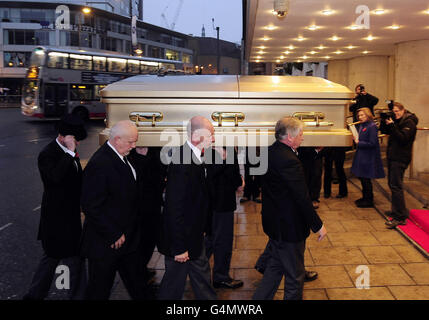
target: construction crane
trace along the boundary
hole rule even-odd
[[[165,13],[169,7],[171,2],[165,7],[161,15],[162,18],[167,28],[171,30],[174,30],[178,17],[182,7],[183,3],[184,0],[179,0],[179,4],[177,8],[171,24],[168,23]]]

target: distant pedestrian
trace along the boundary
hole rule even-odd
[[[44,189],[41,207],[41,214],[38,238],[42,243],[44,253],[34,276],[29,290],[23,299],[34,300],[42,300],[47,296],[58,266],[60,262],[69,268],[70,273],[70,288],[68,292],[69,298],[75,300],[83,299],[86,287],[86,274],[84,260],[79,257],[79,248],[82,229],[80,203],[82,176],[82,169],[76,148],[81,140],[85,139],[87,135],[81,119],[73,115],[68,115],[60,121],[58,128],[58,136],[41,151],[38,158],[38,165]]]

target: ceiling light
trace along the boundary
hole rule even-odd
[[[279,61],[281,60],[276,60],[277,63],[281,62]]]
[[[257,63],[258,63],[261,61],[259,60],[254,61]]]
[[[302,41],[306,40],[304,37],[300,36],[295,40],[300,41]]]
[[[282,54],[280,57],[280,59],[284,59],[285,58]]]
[[[260,51],[256,53],[260,54],[264,54],[266,52],[262,51]]]
[[[257,59],[261,59],[261,56],[257,56]]]
[[[321,28],[321,27],[316,25],[312,25],[306,28],[309,30],[314,31]]]
[[[361,53],[366,54],[370,53],[368,52],[370,51],[364,51]]]
[[[385,10],[380,8],[381,9],[377,9],[372,12],[377,15],[381,15],[385,13],[386,11]]]
[[[394,30],[396,30],[400,29],[400,26],[398,25],[392,25],[386,28]]]
[[[283,53],[287,55],[290,54],[290,50],[289,52],[288,50]]]
[[[351,30],[357,30],[362,29],[362,27],[354,24],[352,25],[351,25],[348,27],[347,28]]]
[[[326,59],[330,59],[332,57],[328,56],[323,57]]]
[[[334,53],[338,55],[344,53],[342,51],[338,50],[335,52]]]
[[[326,48],[326,47],[323,46],[323,45],[319,45],[321,46],[317,47],[318,49],[322,50]]]
[[[294,50],[296,48],[292,45],[291,45],[287,48],[290,50]]]
[[[330,40],[334,41],[338,41],[340,38],[336,36],[332,36],[334,37],[330,38]]]
[[[315,51],[311,51],[310,54],[314,55],[314,54],[318,53]]]
[[[422,12],[429,15],[429,9],[428,9],[424,11]]]
[[[261,49],[265,49],[267,47],[263,46],[258,47]]]
[[[374,40],[376,38],[371,35],[367,36],[369,37],[364,38],[365,40],[370,41]]]
[[[321,12],[323,15],[327,15],[328,16],[334,13],[334,11],[330,9],[326,9]]]
[[[265,37],[261,39],[264,41],[267,41],[271,39],[267,37]]]
[[[270,26],[266,26],[264,29],[271,31],[276,29],[279,27],[272,25],[268,25]]]
[[[355,48],[356,48],[356,46],[350,45],[346,47],[347,49],[351,50]]]
[[[304,60],[309,58],[305,55],[301,57],[303,58],[301,59],[305,59]]]

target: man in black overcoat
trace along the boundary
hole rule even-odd
[[[197,116],[191,119],[188,124],[188,139],[185,144],[173,152],[171,162],[168,168],[165,205],[162,217],[161,240],[158,246],[160,252],[165,255],[165,273],[160,286],[159,296],[160,300],[181,300],[183,296],[187,276],[189,275],[192,287],[196,298],[200,300],[216,299],[216,294],[210,282],[210,267],[205,253],[204,242],[204,234],[210,230],[211,211],[210,196],[210,185],[202,151],[208,149],[214,140],[214,129],[210,121],[203,117]]]
[[[82,170],[76,147],[80,140],[86,139],[86,133],[83,122],[79,117],[72,115],[67,115],[58,124],[58,136],[41,151],[38,158],[38,165],[44,188],[41,206],[41,215],[38,236],[38,240],[41,240],[44,253],[34,276],[29,290],[23,299],[34,300],[42,300],[47,296],[58,266],[60,262],[68,268],[69,272],[64,272],[64,276],[70,275],[69,279],[64,279],[65,290],[69,281],[68,295],[70,299],[76,300],[83,299],[86,283],[84,260],[79,257],[79,247],[82,228],[81,221],[80,198],[81,194]]]
[[[319,234],[319,241],[325,237],[327,232],[312,204],[308,191],[302,165],[296,154],[296,150],[303,140],[303,122],[297,119],[286,117],[278,121],[275,128],[276,142],[268,148],[268,168],[266,173],[262,178],[262,222],[264,231],[269,237],[271,248],[271,255],[262,280],[255,292],[253,298],[257,300],[273,299],[283,276],[285,277],[284,288],[284,300],[301,300],[305,275],[304,260],[305,242],[310,233],[310,229],[314,232]]]
[[[132,299],[137,300],[150,298],[147,294],[147,290],[139,263],[138,248],[140,237],[140,227],[138,221],[138,208],[139,202],[136,170],[128,161],[127,156],[136,145],[138,138],[138,132],[135,124],[129,121],[120,121],[111,128],[109,140],[100,147],[90,159],[84,171],[81,203],[85,218],[81,249],[82,255],[88,258],[89,277],[88,281],[87,300],[107,300],[110,295],[116,273],[118,272]]]

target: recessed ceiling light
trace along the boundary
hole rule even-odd
[[[370,53],[368,52],[370,51],[364,51],[361,53],[366,54]]]
[[[347,28],[351,30],[357,30],[362,29],[362,27],[354,24],[347,27]]]
[[[332,58],[330,56],[325,56],[324,58],[328,59]]]
[[[428,9],[424,11],[422,12],[429,15],[429,9]]]
[[[277,29],[278,27],[273,25],[269,25],[264,28],[264,29],[272,31],[273,30]]]
[[[307,39],[301,36],[299,36],[299,37],[295,39],[298,41],[303,41]]]
[[[282,54],[280,57],[280,59],[284,59],[285,58]]]
[[[258,63],[261,61],[259,60],[254,61],[257,63]]]
[[[373,13],[377,15],[381,15],[387,12],[385,11],[387,10],[383,9],[380,8],[373,11]]]
[[[309,30],[314,31],[320,29],[321,27],[316,25],[312,25],[306,28]]]
[[[333,41],[338,41],[340,38],[336,36],[334,36],[329,39]]]
[[[287,48],[290,50],[294,50],[296,48],[292,45],[291,45]]]
[[[355,48],[356,48],[356,46],[350,45],[346,47],[347,49],[351,50]]]
[[[261,39],[264,41],[267,41],[271,39],[267,37],[265,37]]]
[[[257,56],[257,59],[261,59],[261,56]]]
[[[371,35],[367,36],[369,37],[363,38],[368,41],[372,41],[376,38]]]
[[[261,49],[265,49],[267,47],[263,46],[258,47]]]
[[[318,49],[322,50],[326,48],[326,47],[323,46],[323,45],[319,45],[321,46],[317,47]]]
[[[281,62],[279,61],[281,60],[276,60],[277,63]]]
[[[333,14],[334,12],[334,11],[330,9],[326,9],[321,12],[323,15],[327,15],[328,16]]]
[[[387,27],[388,29],[397,30],[401,28],[399,25],[392,25]]]
[[[334,53],[338,55],[344,53],[342,51],[338,50],[335,52]]]
[[[290,50],[289,52],[288,50],[283,53],[287,55],[290,54]]]
[[[305,55],[301,57],[303,58],[301,59],[305,59],[304,60],[309,58]]]
[[[265,54],[265,52],[263,51],[260,51],[256,53],[260,54]]]
[[[310,54],[315,55],[313,54],[319,53],[315,51],[311,51]]]

